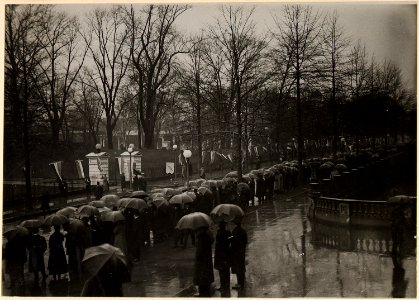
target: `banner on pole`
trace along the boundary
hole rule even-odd
[[[60,180],[61,182],[62,180],[62,161],[55,161],[57,162],[53,162],[49,164],[53,169],[56,175]]]
[[[166,162],[166,174],[174,174],[174,163],[172,162]]]
[[[123,174],[122,158],[121,157],[117,157],[117,163],[120,176],[121,175]]]
[[[76,163],[76,167],[78,175],[80,179],[84,179],[85,178],[83,166],[82,160],[76,160],[75,163]]]
[[[232,158],[232,154],[228,154],[227,156],[230,161],[233,162]]]
[[[103,170],[100,158],[98,156],[97,159],[97,164],[99,172],[102,173]]]
[[[213,162],[214,164],[215,158],[216,151],[215,153],[215,151],[211,151],[210,154],[211,165]]]

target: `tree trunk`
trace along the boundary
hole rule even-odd
[[[25,182],[25,212],[30,212],[33,210],[32,201],[31,178],[31,165],[29,141],[29,135],[28,112],[29,107],[28,100],[29,97],[28,92],[28,85],[25,79],[25,90],[23,102],[23,148],[25,164],[24,170]]]
[[[142,147],[142,138],[141,127],[141,123],[138,117],[137,120],[136,119],[138,134],[137,133],[138,143],[138,148],[141,149]]]
[[[144,130],[144,136],[145,134],[144,141],[144,147],[147,149],[154,149],[154,123],[153,125],[149,125],[146,127],[143,126]]]
[[[241,149],[242,143],[242,131],[241,110],[241,94],[240,87],[238,84],[236,88],[237,93],[236,110],[236,114],[237,136],[237,141],[236,150],[237,164],[238,182],[242,182],[242,153]]]
[[[113,127],[111,123],[111,120],[108,118],[106,126],[107,138],[107,145],[109,150],[112,150],[113,148]]]

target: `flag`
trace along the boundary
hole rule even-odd
[[[227,156],[230,161],[233,162],[232,158],[232,154],[228,154]]]
[[[267,148],[263,146],[262,149],[266,152],[267,152]]]
[[[205,160],[206,151],[202,151],[202,166],[204,164]]]
[[[117,157],[117,162],[120,176],[121,174],[122,176],[123,171],[122,164],[122,159],[121,157]]]
[[[250,144],[249,143],[248,148],[249,156],[252,156],[252,145]]]
[[[78,174],[79,178],[83,179],[85,178],[84,171],[83,167],[82,160],[76,160],[75,163],[76,163],[76,167]]]
[[[58,178],[62,181],[62,161],[55,161],[57,162],[53,162],[49,164],[51,167],[52,165],[52,167]]]
[[[259,154],[257,146],[254,147],[254,151],[257,157],[258,155],[259,157]]]
[[[166,162],[166,174],[174,174],[174,163],[172,162]]]
[[[214,163],[215,159],[215,156],[216,152],[215,151],[211,151],[210,154],[210,158],[211,164]]]
[[[294,144],[294,149],[297,149],[297,144],[294,140],[293,146]]]
[[[97,165],[100,173],[102,173],[102,167],[101,162],[99,157],[97,157]]]

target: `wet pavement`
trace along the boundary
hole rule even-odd
[[[391,255],[389,251],[391,244],[389,230],[359,229],[338,228],[334,226],[312,223],[306,217],[308,199],[304,187],[285,195],[276,196],[273,201],[254,207],[250,207],[243,222],[243,227],[247,230],[249,242],[247,250],[246,267],[246,288],[240,291],[232,290],[231,297],[390,297],[416,297],[416,240],[412,241],[407,256],[403,258],[403,271],[394,269]],[[174,247],[172,238],[143,250],[141,261],[133,266],[131,282],[124,284],[124,295],[142,297],[191,297],[197,292],[192,284],[193,264],[195,249],[190,243],[186,249]],[[80,294],[82,284],[70,283],[64,280],[59,283],[51,283],[47,281],[45,288],[35,290],[27,287],[26,295],[64,296],[76,296]],[[2,295],[8,295],[7,282],[3,282]],[[214,271],[215,285],[219,284],[218,272]],[[231,286],[236,285],[236,278],[231,275]],[[31,274],[26,274],[26,282],[31,282]],[[353,241],[350,248],[343,240]],[[215,292],[214,297],[220,297],[219,292]]]

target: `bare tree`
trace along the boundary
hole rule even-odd
[[[103,113],[103,109],[100,98],[95,89],[90,85],[88,79],[92,76],[85,73],[89,72],[85,67],[80,74],[77,81],[78,83],[78,87],[76,95],[73,100],[73,105],[77,108],[78,112],[82,115],[84,121],[87,126],[90,137],[93,144],[94,145],[98,143],[99,124],[100,124]]]
[[[283,48],[285,48],[292,61],[292,70],[295,81],[296,89],[297,128],[297,140],[298,162],[300,169],[302,168],[303,150],[303,121],[301,99],[301,87],[302,79],[312,73],[317,71],[315,65],[319,58],[320,54],[319,42],[320,30],[322,26],[321,20],[321,16],[318,12],[314,12],[310,6],[304,7],[300,5],[285,5],[282,16],[274,16],[274,20],[276,25],[276,33],[280,38]]]
[[[349,45],[349,40],[344,36],[343,28],[339,25],[337,12],[335,10],[333,13],[326,16],[324,25],[322,28],[321,44],[320,45],[322,49],[323,63],[322,77],[325,78],[327,88],[326,89],[326,93],[330,95],[332,116],[332,130],[333,134],[332,145],[332,152],[334,156],[336,156],[337,150],[337,143],[339,135],[338,124],[338,109],[337,92],[343,93],[342,92],[344,78],[345,59],[347,55],[346,51]],[[342,87],[339,91],[338,91],[338,87]]]
[[[229,75],[230,93],[230,101],[234,101],[235,105],[236,145],[236,158],[238,177],[241,181],[242,173],[242,150],[242,145],[243,123],[242,117],[243,101],[245,97],[253,91],[262,87],[267,78],[261,75],[261,67],[263,63],[266,44],[263,38],[257,38],[258,35],[255,30],[255,24],[251,19],[254,9],[247,11],[242,7],[223,6],[221,10],[222,16],[216,21],[216,25],[210,28],[210,36],[214,41],[216,46],[221,50],[223,55],[227,58],[226,67]]]
[[[52,6],[45,17],[48,21],[43,24],[42,31],[42,54],[46,58],[38,63],[34,81],[36,84],[37,90],[49,121],[52,137],[52,141],[56,143],[59,139],[59,133],[62,127],[65,116],[72,87],[84,62],[89,45],[82,46],[80,42],[79,29],[79,25],[77,19],[68,17],[64,12],[56,12]]]
[[[107,145],[109,149],[113,149],[113,132],[120,115],[127,103],[123,97],[121,91],[124,87],[124,80],[130,61],[128,42],[129,40],[129,31],[126,27],[123,21],[123,12],[120,7],[114,7],[108,10],[96,9],[88,18],[88,31],[83,34],[86,43],[95,67],[95,72],[88,72],[89,78],[89,83],[100,97],[106,120]]]
[[[39,62],[43,59],[40,53],[43,47],[39,40],[42,36],[41,30],[41,25],[45,22],[44,18],[47,7],[40,5],[6,5],[5,60],[5,107],[11,110],[14,131],[13,129],[10,133],[17,138],[19,144],[23,146],[24,162],[25,192],[25,211],[32,211],[31,170],[31,139],[32,131],[40,117],[39,106],[33,78],[33,72]]]
[[[157,118],[161,109],[164,104],[164,97],[158,95],[160,89],[168,86],[177,55],[181,53],[185,53],[185,47],[180,35],[174,28],[174,23],[179,16],[188,9],[188,6],[182,5],[163,5],[161,6],[149,5],[144,11],[140,12],[136,11],[133,6],[126,10],[126,23],[130,31],[130,54],[133,69],[138,86],[138,90],[137,99],[139,116],[144,134],[145,139],[144,144],[146,148],[154,148],[154,135]]]

